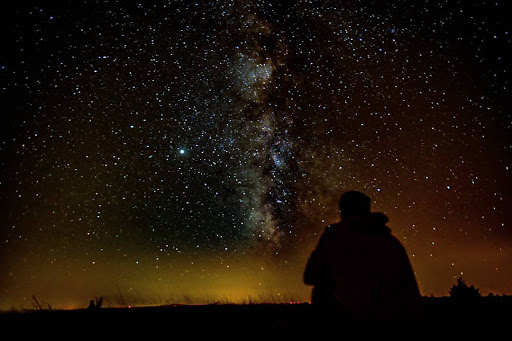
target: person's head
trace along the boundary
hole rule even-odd
[[[341,217],[356,216],[365,216],[370,213],[371,207],[371,200],[368,196],[363,193],[356,191],[350,191],[343,193],[339,201],[339,208]]]

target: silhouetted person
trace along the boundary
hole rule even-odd
[[[420,295],[414,274],[404,247],[391,233],[390,229],[386,226],[388,219],[383,213],[371,213],[371,199],[361,192],[349,191],[342,195],[339,202],[341,221],[325,228],[316,248],[310,256],[304,274],[304,282],[309,285],[314,285],[312,296],[312,303],[318,306],[343,312],[356,317],[388,318],[396,315],[405,316],[414,311]]]

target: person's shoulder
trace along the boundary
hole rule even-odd
[[[331,224],[325,227],[323,233],[324,236],[332,236],[337,235],[344,234],[349,227],[345,224],[343,222],[339,222],[337,223]]]
[[[390,245],[394,246],[392,247],[394,248],[401,251],[405,251],[405,247],[404,246],[398,237],[390,233],[387,236],[388,240],[390,241]]]
[[[331,224],[327,226],[324,228],[324,232],[329,231],[327,232],[335,231],[346,228],[345,224],[342,222],[336,222],[338,223]]]

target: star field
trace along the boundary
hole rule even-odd
[[[512,159],[510,95],[512,33],[504,2],[429,1],[421,4],[410,1],[373,2],[343,1],[246,1],[165,1],[153,3],[87,1],[47,5],[21,4],[5,10],[0,68],[2,110],[1,245],[1,293],[5,307],[29,305],[33,293],[57,305],[85,304],[94,294],[115,297],[118,290],[137,302],[154,303],[187,297],[222,297],[236,301],[262,296],[266,300],[309,299],[309,289],[301,283],[305,261],[324,227],[338,220],[337,201],[342,191],[356,189],[371,195],[374,210],[387,213],[393,233],[405,244],[423,294],[444,294],[459,275],[487,292],[510,293],[511,227],[511,175]]]

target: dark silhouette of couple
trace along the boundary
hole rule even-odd
[[[312,304],[324,311],[338,311],[354,317],[364,317],[380,319],[388,319],[400,316],[411,316],[416,310],[420,295],[416,279],[404,247],[391,233],[390,229],[386,226],[388,219],[385,214],[371,212],[371,199],[361,192],[349,191],[342,195],[339,202],[341,221],[326,227],[315,249],[311,254],[304,273],[304,283],[314,286],[312,293]]]

